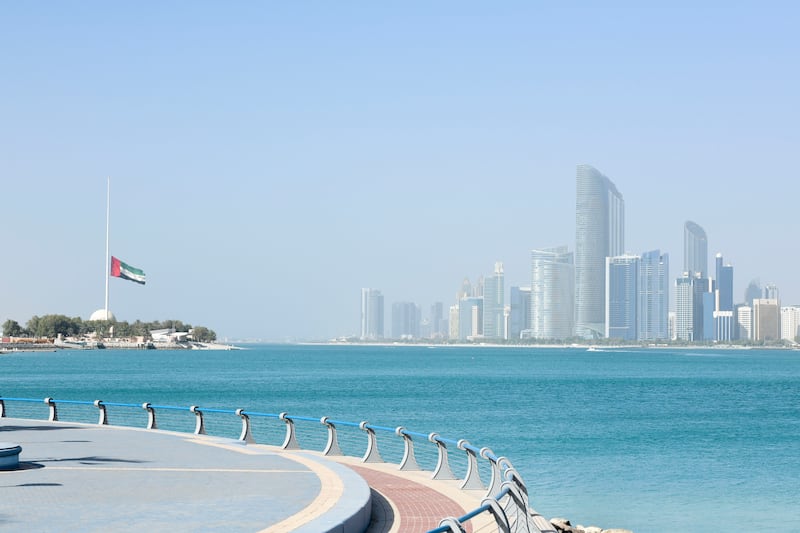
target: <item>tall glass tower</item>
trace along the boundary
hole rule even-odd
[[[486,337],[501,339],[505,337],[504,302],[504,275],[502,262],[496,262],[493,275],[484,280],[483,327],[483,335]]]
[[[686,272],[683,275],[675,280],[676,312],[675,321],[676,339],[686,341],[694,341],[694,332],[693,279]]]
[[[729,264],[723,264],[723,257],[721,253],[716,254],[716,282],[718,293],[718,311],[733,311],[733,267]]]
[[[627,340],[636,340],[637,334],[637,296],[639,291],[640,257],[633,255],[606,257],[606,322],[605,333],[606,337]]]
[[[690,276],[698,274],[705,279],[709,276],[708,265],[708,248],[707,237],[704,229],[693,221],[686,221],[684,229],[684,272],[688,272]]]
[[[378,289],[362,288],[361,297],[361,340],[371,340],[382,339],[384,336],[384,297]]]
[[[510,289],[510,314],[508,339],[519,339],[522,331],[530,328],[530,296],[531,292],[530,287],[524,287],[512,286]]]
[[[668,254],[663,254],[658,250],[642,253],[639,271],[639,285],[637,315],[637,340],[666,340],[670,338],[668,321],[669,307],[669,261]]]
[[[585,338],[598,338],[605,334],[605,289],[606,257],[623,255],[624,249],[624,200],[611,180],[589,165],[578,165],[576,177],[576,237],[575,260],[575,332],[577,336]]]
[[[574,271],[573,254],[568,252],[566,246],[555,248],[531,251],[530,325],[532,337],[540,339],[565,339],[572,336],[574,329],[573,314],[574,292]]]

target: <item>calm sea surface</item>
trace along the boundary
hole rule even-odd
[[[509,458],[527,482],[533,506],[546,517],[564,516],[579,524],[629,528],[638,533],[649,532],[749,530],[767,524],[770,531],[800,531],[800,352],[755,350],[620,350],[593,352],[580,349],[421,347],[311,346],[265,345],[232,352],[174,351],[70,351],[0,355],[0,396],[117,402],[211,407],[331,418],[407,429],[472,442]],[[47,417],[44,405],[8,402],[9,415]],[[283,428],[270,418],[271,429],[256,430],[258,441],[279,444]],[[238,419],[226,415],[213,431],[238,436]],[[187,430],[193,428],[192,414],[175,413]],[[324,444],[324,427],[304,429]],[[93,408],[74,411],[76,417],[97,418]],[[128,409],[139,425],[144,411]],[[451,464],[461,464],[461,453],[451,454]],[[111,408],[112,423],[123,415]],[[395,453],[380,441],[385,456]],[[267,427],[267,419],[253,422]]]

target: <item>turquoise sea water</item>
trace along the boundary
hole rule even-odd
[[[331,418],[408,429],[455,439],[463,438],[509,458],[527,482],[533,506],[544,516],[566,516],[576,523],[654,532],[751,529],[768,522],[770,531],[800,531],[800,352],[769,350],[691,350],[650,349],[589,352],[583,349],[327,346],[296,346],[270,345],[229,352],[177,351],[73,351],[0,355],[0,396],[63,399],[212,407]],[[270,421],[274,429],[256,429],[256,439],[280,444],[282,426]],[[46,407],[8,402],[7,409],[46,417]],[[238,420],[229,416],[214,429],[238,437]],[[304,444],[324,444],[324,431],[308,428]],[[194,427],[191,414],[177,413],[186,429]],[[139,424],[144,415],[137,410],[134,423]],[[461,456],[452,454],[450,463],[460,463]],[[111,409],[112,423],[121,416]],[[93,407],[85,416],[97,417]]]

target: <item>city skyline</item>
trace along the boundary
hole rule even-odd
[[[708,239],[705,230],[697,222],[685,221],[683,270],[674,282],[674,300],[670,300],[669,255],[657,249],[639,254],[621,254],[625,236],[623,198],[612,181],[592,166],[583,164],[576,167],[576,255],[565,246],[531,251],[530,287],[509,287],[509,305],[505,306],[503,262],[496,262],[493,274],[487,278],[479,276],[474,286],[468,277],[463,280],[449,314],[449,339],[461,341],[479,339],[528,339],[553,340],[610,338],[625,341],[682,341],[707,342],[800,340],[796,316],[800,314],[800,307],[781,305],[779,288],[773,283],[762,288],[756,279],[749,283],[742,301],[734,305],[733,286],[734,268],[717,252],[713,278],[708,268]],[[402,328],[394,327],[394,339],[439,338],[440,331],[417,327],[414,332],[397,334]],[[417,323],[422,322],[420,307],[412,302],[393,303],[393,322],[405,319],[396,307],[409,305]],[[428,323],[436,321],[434,309],[442,303],[435,303]],[[580,256],[581,269],[576,268],[574,255]]]
[[[387,302],[445,303],[444,316],[463,277],[489,276],[496,260],[504,263],[505,287],[529,285],[531,250],[575,245],[575,165],[590,164],[612,178],[625,200],[625,254],[657,249],[672,256],[670,280],[680,275],[683,224],[691,219],[706,229],[710,254],[721,253],[735,268],[733,295],[737,302],[752,278],[779,286],[783,303],[800,303],[800,280],[793,267],[800,258],[789,244],[800,226],[794,214],[800,183],[795,177],[800,74],[794,66],[800,49],[794,26],[800,7],[786,2],[770,6],[547,6],[513,1],[501,6],[454,3],[352,6],[255,5],[137,6],[89,2],[77,5],[4,4],[0,9],[0,46],[15,51],[0,58],[5,78],[0,90],[0,165],[4,261],[0,271],[0,321],[56,313],[86,318],[103,304],[105,184],[111,178],[111,252],[148,273],[147,286],[110,281],[110,309],[120,321],[179,319],[212,327],[222,339],[319,340],[360,333],[357,293],[363,287],[379,287]]]

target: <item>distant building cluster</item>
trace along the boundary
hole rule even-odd
[[[531,250],[530,287],[511,286],[506,303],[503,264],[496,261],[492,274],[473,283],[464,279],[448,312],[442,302],[433,303],[427,317],[422,319],[421,308],[413,302],[395,302],[391,308],[391,332],[384,332],[384,305],[382,293],[376,289],[362,289],[361,340],[400,339],[442,339],[463,340],[539,339],[550,341],[612,339],[649,342],[673,340],[690,342],[775,341],[783,339],[794,342],[800,326],[800,307],[781,307],[778,289],[773,283],[762,287],[756,279],[747,287],[744,303],[733,304],[733,266],[723,262],[722,254],[717,254],[713,278],[708,267],[708,241],[704,228],[689,220],[684,225],[684,261],[681,275],[671,284],[669,277],[669,255],[656,249],[636,255],[625,252],[625,219],[623,197],[611,180],[590,165],[578,165],[576,176],[576,233],[574,254],[565,245]],[[670,288],[674,290],[674,311],[670,311]]]

